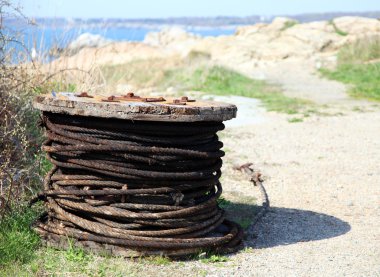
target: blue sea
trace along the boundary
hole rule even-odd
[[[143,41],[147,33],[160,31],[162,28],[166,28],[169,26],[135,27],[110,27],[106,28],[96,27],[91,28],[87,27],[63,28],[49,27],[45,26],[41,27],[31,27],[29,26],[19,30],[22,35],[24,43],[29,51],[33,48],[39,53],[47,53],[52,47],[65,48],[70,42],[74,40],[80,35],[85,33],[98,34],[107,39],[114,41]],[[227,27],[182,27],[185,31],[199,35],[203,37],[210,36],[230,35],[235,32],[236,26],[229,26]]]

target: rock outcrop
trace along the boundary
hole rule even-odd
[[[170,27],[166,28],[159,32],[152,32],[147,34],[143,42],[146,44],[153,46],[170,49],[170,51],[178,52],[181,56],[186,56],[197,43],[203,39],[200,36],[187,32],[181,28],[177,27]]]
[[[162,48],[148,45],[143,43],[131,42],[113,42],[115,43],[110,43],[105,46],[97,48],[93,47],[92,48],[88,47],[82,48],[77,54],[70,56],[62,56],[50,63],[49,68],[60,70],[60,69],[71,68],[76,68],[86,70],[102,65],[111,65],[124,64],[136,60],[164,58],[173,55],[173,53],[166,51]]]
[[[380,33],[380,20],[376,19],[359,17],[350,17],[346,16],[348,17],[340,17],[333,20],[333,22],[336,26],[338,28],[349,35],[354,35],[358,36],[367,35],[371,35],[375,33]]]
[[[186,32],[186,31],[179,27],[168,27],[170,28],[165,28],[161,31],[157,32],[151,32],[147,34],[144,40],[144,43],[155,46],[166,46],[170,45],[174,43],[182,42],[195,41],[201,39],[200,36],[190,33]]]
[[[97,48],[102,47],[112,42],[109,40],[101,36],[102,35],[88,33],[84,33],[79,36],[67,46],[66,50],[69,54],[73,54],[77,53],[82,49],[88,47],[93,48],[93,47]]]
[[[80,50],[78,54],[71,57],[63,57],[54,63],[64,62],[89,65],[94,64],[116,64],[125,63],[135,59],[168,58],[175,56],[187,57],[192,51],[206,53],[212,60],[234,68],[251,67],[258,67],[262,65],[274,64],[286,60],[293,60],[306,61],[317,66],[334,63],[337,51],[345,44],[367,36],[380,36],[380,21],[375,19],[356,17],[345,17],[337,18],[332,21],[321,21],[301,24],[289,18],[280,17],[275,19],[269,24],[260,23],[252,26],[244,26],[237,28],[236,33],[230,36],[210,37],[203,38],[185,31],[179,28],[168,28],[158,32],[149,33],[142,43],[120,42],[111,43],[96,36],[82,35],[68,47]]]
[[[246,45],[248,40],[254,52],[254,58],[261,60],[265,60],[274,61],[293,57],[304,58],[309,58],[312,56],[326,56],[326,53],[333,55],[346,43],[368,35],[380,35],[380,20],[356,17],[343,17],[338,18],[331,22],[323,21],[300,24],[288,18],[278,18],[269,24],[257,24],[253,26],[242,27],[237,30],[236,35],[236,42],[245,40]],[[237,43],[237,47],[246,47],[241,43]]]

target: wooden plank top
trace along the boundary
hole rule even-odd
[[[34,101],[34,107],[42,111],[74,115],[135,120],[158,121],[190,122],[203,121],[225,121],[236,117],[237,107],[232,104],[210,101],[201,101],[190,99],[184,97],[176,99],[172,98],[150,98],[135,96],[132,92],[127,95],[111,96],[92,96],[85,93],[53,92],[49,94],[37,96]]]

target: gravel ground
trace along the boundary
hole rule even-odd
[[[291,124],[286,121],[283,116],[275,115],[270,116],[267,122],[242,129],[228,130],[228,136],[224,139],[226,147],[231,149],[230,159],[242,162],[246,161],[246,155],[263,174],[266,179],[265,185],[271,201],[271,210],[260,223],[249,230],[249,234],[258,238],[246,242],[255,249],[250,253],[240,253],[231,259],[236,265],[217,271],[216,276],[380,276],[380,115],[380,111],[368,113],[353,113],[343,116],[311,118],[305,122]]]
[[[231,169],[233,165],[253,162],[255,169],[261,171],[265,180],[264,184],[270,197],[271,208],[258,224],[247,229],[245,243],[246,249],[229,256],[228,261],[215,263],[197,260],[182,262],[173,262],[163,265],[145,263],[143,268],[136,268],[132,275],[143,276],[354,276],[380,276],[380,105],[351,99],[346,96],[344,86],[338,83],[321,79],[310,71],[296,65],[284,64],[264,71],[266,80],[281,85],[286,95],[309,99],[319,104],[329,104],[317,107],[320,109],[328,109],[328,113],[316,113],[304,118],[302,122],[292,123],[288,121],[290,116],[267,112],[257,108],[250,117],[256,117],[261,120],[247,120],[246,116],[235,119],[236,124],[231,124],[221,135],[225,152],[222,182],[225,196],[231,196],[235,199],[252,199],[252,196],[259,197],[259,191],[240,173]],[[248,103],[250,108],[255,110],[255,103]],[[125,266],[131,266],[134,262],[127,261]],[[245,111],[243,102],[238,109]],[[290,65],[293,69],[287,72]],[[249,202],[243,204],[250,206]]]
[[[266,80],[267,82],[280,85],[284,94],[290,97],[294,97],[308,99],[319,104],[332,104],[330,103],[352,102],[346,93],[346,89],[345,85],[333,80],[329,80],[325,78],[321,78],[320,73],[316,70],[314,61],[310,60],[284,60],[284,61],[260,67],[253,68],[248,65],[244,70],[250,76],[255,79],[260,78]]]
[[[309,100],[316,104],[323,105],[328,105],[332,104],[341,108],[358,106],[367,107],[372,105],[367,101],[350,98],[347,92],[348,86],[337,81],[322,77],[316,66],[316,61],[312,59],[284,59],[286,60],[258,64],[248,63],[241,64],[233,61],[225,65],[254,79],[264,80],[268,83],[279,87],[285,96]]]
[[[231,124],[221,136],[226,153],[222,182],[225,195],[259,196],[259,191],[246,181],[246,177],[232,170],[232,165],[254,162],[254,168],[261,171],[265,179],[264,184],[268,192],[271,204],[270,210],[257,225],[249,227],[246,233],[245,250],[230,256],[228,262],[216,263],[205,263],[200,261],[176,262],[163,266],[157,271],[155,266],[148,266],[144,275],[171,276],[380,276],[380,105],[351,99],[345,93],[345,87],[339,83],[322,79],[307,66],[285,63],[265,70],[257,69],[267,81],[281,85],[286,95],[308,99],[324,106],[318,106],[319,110],[328,109],[328,113],[316,113],[300,122],[289,123],[289,116],[266,112],[261,109],[254,111],[255,117],[261,119],[251,121],[238,117],[236,124]],[[251,67],[250,76],[257,77]]]
[[[289,123],[285,115],[264,112],[265,121],[242,127],[231,127],[224,131],[221,138],[225,144],[226,154],[223,179],[224,195],[259,196],[258,190],[251,185],[241,173],[232,170],[233,165],[248,162],[254,162],[254,168],[261,171],[265,179],[265,185],[272,205],[269,211],[256,226],[252,226],[246,231],[245,249],[236,254],[230,255],[227,262],[212,263],[201,261],[173,262],[167,265],[146,265],[137,276],[380,276],[380,110],[377,106],[376,111],[368,112],[352,112],[337,116],[315,116],[298,123]]]

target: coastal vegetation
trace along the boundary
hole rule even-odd
[[[267,110],[293,114],[303,110],[310,102],[302,99],[287,97],[277,87],[269,85],[265,81],[252,79],[238,72],[219,65],[209,65],[208,63],[200,62],[187,61],[191,66],[175,63],[167,64],[161,60],[155,60],[151,61],[137,61],[122,65],[114,65],[102,67],[103,74],[107,81],[107,84],[124,83],[131,83],[137,87],[156,87],[160,90],[164,91],[170,88],[180,94],[195,90],[199,93],[217,95],[234,95],[260,99]],[[196,55],[192,54],[193,59],[199,59],[199,54]]]
[[[347,36],[348,34],[348,33],[342,30],[337,26],[333,20],[329,20],[328,22],[330,26],[331,25],[332,26],[336,34],[340,35],[341,36]]]
[[[5,217],[0,220],[0,268],[8,266],[16,262],[21,264],[26,263],[35,258],[35,252],[39,244],[40,239],[36,233],[30,229],[31,222],[36,219],[38,214],[42,209],[31,209],[25,205],[23,205],[14,209]]]
[[[289,20],[285,22],[283,28],[282,26],[281,31],[287,30],[288,29],[298,24],[298,21],[294,20]]]
[[[0,276],[8,276],[53,275],[58,272],[63,275],[104,276],[113,276],[138,275],[143,270],[151,270],[153,275],[159,266],[170,266],[180,271],[184,264],[180,262],[174,262],[165,257],[160,257],[133,260],[130,264],[124,258],[93,254],[75,246],[69,239],[69,247],[65,250],[59,250],[43,245],[40,239],[30,227],[44,208],[38,205],[32,208],[27,207],[27,200],[41,188],[43,178],[51,166],[39,148],[44,138],[41,130],[38,126],[39,115],[32,107],[31,103],[34,96],[56,90],[77,91],[81,89],[84,82],[78,79],[65,80],[64,74],[46,73],[40,64],[30,61],[28,52],[27,58],[16,63],[12,60],[15,50],[14,43],[23,45],[17,41],[17,37],[9,37],[8,33],[0,36],[1,47],[0,72],[3,78],[0,87],[0,191]],[[192,93],[196,95],[234,95],[259,99],[267,110],[289,114],[308,113],[317,113],[311,108],[313,104],[309,101],[284,95],[278,87],[261,80],[255,80],[239,72],[212,62],[209,53],[192,51],[185,58],[171,59],[158,58],[145,60],[136,59],[128,63],[115,65],[101,65],[100,69],[106,85],[104,89],[111,91],[119,85],[130,84],[137,89],[152,88],[160,92],[177,95]],[[340,50],[338,56],[338,64],[335,70],[321,69],[322,75],[351,85],[349,92],[353,97],[363,98],[380,101],[380,41],[378,37],[359,41]],[[225,193],[223,198],[219,199],[219,205],[246,230],[251,224],[250,218],[256,212],[255,199],[251,197]],[[201,253],[194,258],[204,263],[226,263],[228,258],[211,253]],[[297,25],[297,21],[286,21],[282,31]],[[342,36],[348,35],[332,22],[335,32]],[[7,1],[0,1],[1,11],[5,8],[11,9]],[[303,118],[295,117],[287,120],[291,123],[303,122]],[[195,275],[205,274],[198,267],[191,272]],[[89,90],[93,84],[84,84]],[[23,19],[17,10],[12,11]]]
[[[40,187],[42,180],[42,157],[39,146],[43,139],[42,133],[38,126],[37,122],[39,118],[38,113],[33,109],[31,99],[38,93],[46,93],[46,80],[47,76],[41,74],[37,65],[33,64],[26,64],[28,53],[23,49],[24,45],[18,40],[19,36],[3,26],[0,30],[0,73],[2,77],[0,85],[0,189],[0,220],[6,216],[14,206],[18,206],[27,197]],[[16,9],[7,1],[0,1],[0,7],[1,15],[6,14],[13,14],[21,20],[25,20],[21,13]],[[20,52],[23,54],[21,60],[15,61],[15,57],[19,57]]]
[[[329,69],[321,69],[322,75],[331,79],[339,81],[351,85],[348,91],[351,96],[357,98],[364,98],[369,100],[380,101],[380,37],[373,37],[356,41],[355,43],[347,45],[340,50],[338,54],[338,63],[336,69],[331,70]]]
[[[31,208],[25,205],[23,205],[12,210],[0,223],[0,276],[40,276],[53,275],[58,272],[63,275],[76,276],[138,276],[141,270],[154,272],[154,266],[170,266],[177,270],[181,270],[185,265],[182,261],[175,261],[163,256],[151,257],[132,259],[126,259],[122,257],[113,257],[105,253],[101,255],[90,252],[78,247],[68,237],[68,247],[64,251],[47,246],[43,246],[39,237],[30,227],[41,213],[43,209],[42,205],[38,205]],[[252,215],[257,212],[256,200],[254,197],[230,193],[224,193],[224,197],[218,200],[219,205],[227,212],[227,217],[239,223],[246,230],[251,223]],[[213,253],[201,252],[189,259],[207,264],[210,263],[220,263],[221,266],[230,259],[227,257]],[[195,268],[196,273],[202,274],[199,268]]]

